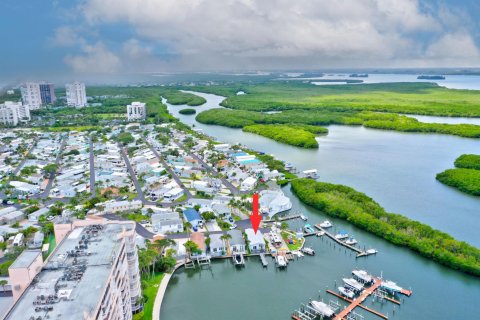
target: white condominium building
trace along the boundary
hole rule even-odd
[[[0,104],[0,124],[12,126],[16,126],[21,121],[30,121],[30,110],[28,106],[24,105],[20,102],[15,102],[7,101],[3,104]]]
[[[127,117],[128,121],[145,120],[146,118],[146,107],[145,103],[139,102],[132,102],[131,104],[127,106]]]
[[[29,106],[30,110],[35,110],[40,108],[42,104],[41,94],[40,90],[40,86],[38,83],[32,82],[27,82],[22,84],[21,88],[21,92],[23,104]]]
[[[85,85],[84,83],[77,82],[73,82],[75,83],[66,84],[66,93],[67,105],[72,106],[79,108],[80,107],[84,107],[87,105],[87,101]]]
[[[33,253],[19,257],[20,261],[14,262],[9,272],[15,299],[14,304],[3,318],[10,320],[49,319],[132,320],[132,314],[142,309],[140,302],[141,293],[137,251],[135,240],[135,224],[131,222],[95,222],[85,220],[55,225],[55,231],[57,246],[43,266],[39,269],[38,256]]]

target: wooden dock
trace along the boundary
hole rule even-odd
[[[300,219],[301,215],[299,214],[295,214],[297,215],[291,215],[278,218],[279,219],[262,220],[262,222],[267,223],[280,222],[290,220],[296,219]]]
[[[381,280],[377,278],[372,286],[364,290],[360,296],[354,300],[349,299],[331,290],[327,290],[327,292],[340,298],[351,303],[347,307],[337,314],[334,318],[334,320],[339,320],[346,319],[348,314],[350,314],[357,306],[372,313],[386,320],[388,317],[372,309],[362,305],[361,303],[375,291],[379,288],[381,284]]]
[[[346,244],[345,242],[338,239],[332,234],[320,226],[320,224],[316,224],[315,227],[316,228],[322,232],[328,237],[338,244],[343,246],[357,253],[357,258],[367,256],[372,254],[376,254],[376,252],[374,253],[369,253],[358,248],[352,245]]]

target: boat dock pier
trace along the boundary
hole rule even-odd
[[[377,253],[372,252],[364,251],[352,245],[350,245],[338,239],[332,234],[320,226],[320,224],[315,224],[315,228],[316,228],[325,235],[331,239],[335,242],[357,253],[357,258],[366,256]]]
[[[301,217],[301,215],[300,214],[296,214],[294,215],[290,215],[278,218],[279,219],[275,219],[263,220],[261,221],[265,223],[269,223],[280,222],[289,220],[300,219]]]
[[[267,267],[268,266],[268,262],[267,261],[264,253],[260,253],[260,259],[263,266],[263,267]]]

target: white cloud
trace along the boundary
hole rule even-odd
[[[85,43],[85,41],[79,34],[78,30],[72,27],[68,26],[63,26],[56,29],[53,38],[51,39],[54,45],[61,46],[69,47],[74,46]]]
[[[470,35],[463,33],[448,33],[433,43],[426,49],[426,56],[435,60],[443,62],[443,64],[448,64],[457,62],[461,62],[460,66],[478,66],[480,59],[480,51],[475,44],[475,43]]]
[[[443,32],[445,22],[439,21],[432,13],[432,8],[421,7],[419,0],[344,0],[340,1],[322,0],[313,1],[309,0],[223,0],[87,0],[79,7],[90,27],[118,22],[129,24],[143,43],[159,44],[180,57],[176,64],[189,69],[239,67],[244,68],[301,67],[378,66],[393,64],[397,61],[411,61],[429,59],[434,65],[435,59],[445,59],[437,54],[436,44],[429,46],[418,39],[418,33],[438,34]],[[137,39],[129,39],[123,46],[123,56],[130,66],[141,65],[146,66],[146,61],[154,61],[151,46],[142,46]],[[475,56],[475,43],[462,38],[457,40]],[[466,55],[458,58],[469,60],[471,56]],[[443,17],[448,13],[442,8]]]
[[[64,61],[68,65],[76,72],[83,73],[111,73],[119,70],[121,62],[120,58],[110,51],[108,49],[103,43],[99,42],[93,45],[84,45],[82,48],[83,53],[78,55],[70,55],[65,57]]]

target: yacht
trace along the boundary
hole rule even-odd
[[[342,278],[343,282],[349,287],[357,291],[359,291],[363,289],[363,284],[362,284],[356,280],[352,278]]]
[[[281,267],[285,267],[287,266],[287,262],[285,257],[280,255],[277,255],[276,259],[278,266],[278,267],[283,268]]]
[[[379,252],[375,249],[369,249],[365,252],[368,254],[375,254]]]
[[[323,302],[314,300],[310,302],[311,305],[321,316],[330,318],[334,316],[334,311],[330,306]]]
[[[349,245],[354,245],[358,243],[359,242],[355,239],[351,237],[349,238],[344,242]]]
[[[341,231],[335,235],[335,238],[339,240],[341,240],[345,239],[349,237],[348,233],[345,232],[347,231]]]
[[[315,252],[313,248],[309,247],[304,247],[302,250],[302,252],[308,255],[312,255],[311,256],[315,255]]]
[[[329,228],[333,226],[331,222],[328,220],[323,221],[321,224],[320,222],[320,227],[325,228]]]
[[[373,282],[373,277],[366,272],[368,271],[362,270],[353,270],[352,273],[354,276],[356,278],[362,282],[366,283],[370,283]]]
[[[338,289],[341,294],[342,295],[348,298],[353,299],[354,295],[355,295],[353,291],[347,289],[347,288],[340,286],[342,287],[338,287]]]
[[[300,217],[303,221],[307,221],[309,219],[304,215],[300,215]]]
[[[403,288],[397,285],[395,282],[387,280],[388,281],[382,281],[381,286],[384,289],[392,293],[401,292],[402,292]]]

